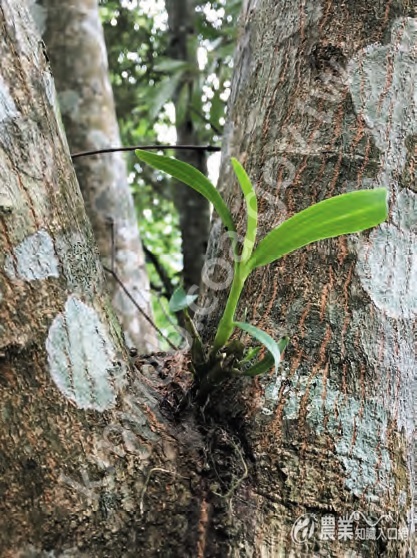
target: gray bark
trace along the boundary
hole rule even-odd
[[[106,48],[96,0],[71,0],[64,2],[53,0],[41,0],[32,6],[32,10],[42,30],[57,89],[63,121],[71,152],[73,153],[121,145],[111,85],[109,80]],[[113,275],[107,273],[106,279],[111,293],[112,302],[122,326],[128,343],[134,346],[141,352],[148,352],[159,348],[155,330],[142,314],[152,318],[149,281],[146,273],[145,260],[137,224],[137,218],[128,181],[126,164],[122,153],[113,153],[74,159],[74,165],[104,265],[115,272],[142,311],[138,310]]]

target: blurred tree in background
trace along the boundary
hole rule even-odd
[[[68,0],[63,3],[59,0],[40,0],[32,6],[32,13],[45,42],[58,95],[60,110],[71,153],[102,149],[112,145],[119,145],[121,140],[116,115],[113,95],[110,83],[106,48],[96,0]],[[123,329],[127,344],[144,353],[158,350],[157,334],[152,324],[151,299],[145,260],[138,229],[137,217],[128,180],[128,173],[123,153],[116,152],[75,158],[74,165],[89,218],[92,224],[102,262],[106,270],[106,281],[113,305]]]
[[[230,84],[237,18],[241,4],[241,0],[195,3],[194,17],[188,20],[184,32],[189,60],[173,59],[172,24],[168,28],[168,15],[163,1],[106,0],[99,3],[108,53],[109,65],[123,145],[145,145],[159,143],[176,144],[178,131],[191,116],[194,141],[201,145],[220,145]],[[174,197],[168,179],[161,174],[141,166],[132,152],[128,157],[129,179],[131,183],[138,213],[141,235],[146,255],[153,296],[155,319],[165,333],[174,341],[179,340],[167,316],[167,299],[182,279],[183,260],[181,250],[180,217],[174,205]],[[219,156],[213,154],[208,160],[209,175],[216,181]],[[168,6],[172,14],[176,7],[183,8],[183,1],[171,0]],[[182,220],[186,222],[189,216],[183,213]],[[180,153],[166,150],[165,154]]]

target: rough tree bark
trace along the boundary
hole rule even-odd
[[[223,165],[219,181],[243,232],[246,219],[228,158],[238,156],[256,185],[260,202],[260,237],[291,214],[327,197],[359,188],[387,187],[390,192],[390,217],[387,223],[368,233],[314,245],[256,272],[246,287],[238,316],[247,310],[247,320],[277,337],[283,332],[290,334],[291,344],[284,367],[286,378],[262,381],[246,392],[244,433],[256,471],[248,498],[257,509],[249,540],[257,541],[257,555],[320,555],[345,556],[354,549],[364,555],[413,556],[415,520],[415,409],[416,386],[415,321],[416,232],[417,28],[414,3],[406,1],[375,5],[365,1],[326,3],[264,0],[245,4],[230,103],[228,129],[223,147]],[[353,531],[353,540],[343,540],[342,517],[351,518],[354,510],[374,520],[389,513],[394,540],[359,540]],[[334,540],[318,540],[321,522],[329,513],[335,521]],[[223,231],[218,223],[212,230],[208,255],[218,256]],[[203,331],[209,339],[223,307],[222,298]],[[295,544],[290,535],[305,542],[304,546]],[[304,513],[305,524],[293,522]]]
[[[177,143],[185,145],[200,145],[198,130],[195,123],[196,117],[192,108],[196,78],[195,74],[199,72],[196,53],[190,49],[190,41],[194,40],[196,32],[194,22],[195,0],[167,0],[165,4],[168,15],[169,33],[169,48],[168,52],[171,58],[186,62],[190,68],[179,83],[173,99],[176,109],[176,121]],[[173,194],[174,202],[179,214],[182,242],[184,287],[200,286],[202,268],[206,252],[210,220],[210,213],[208,201],[185,185],[178,183],[173,186]],[[176,157],[198,168],[203,174],[207,174],[206,155],[204,151],[186,151],[182,150],[177,152]]]
[[[56,0],[41,0],[33,4],[32,9],[43,33],[58,93],[62,117],[70,148],[73,153],[121,145],[111,85],[109,80],[106,48],[96,0],[70,0],[63,3]],[[104,265],[110,270],[114,264],[114,271],[146,316],[151,317],[150,288],[145,265],[145,260],[137,224],[137,218],[128,182],[126,162],[121,152],[74,159],[74,165]],[[112,298],[112,303],[122,324],[128,343],[145,352],[157,350],[158,344],[155,329],[138,310],[113,275],[107,273],[107,279]]]
[[[56,556],[276,557],[281,556],[413,556],[413,381],[416,367],[413,348],[416,299],[410,288],[415,272],[415,156],[417,23],[410,4],[398,2],[378,9],[363,0],[351,3],[283,2],[264,0],[245,6],[231,98],[229,127],[221,176],[229,201],[239,198],[229,167],[229,155],[240,156],[257,185],[265,230],[284,217],[324,197],[350,189],[383,185],[391,188],[390,222],[370,232],[310,247],[260,271],[247,285],[238,315],[247,308],[248,318],[275,336],[288,330],[292,340],[283,369],[288,377],[228,383],[200,409],[191,405],[179,414],[174,412],[189,383],[184,353],[138,359],[136,369],[129,369],[103,289],[103,280],[62,131],[56,123],[53,81],[24,7],[10,0],[0,0],[0,55],[2,62],[0,86],[0,165],[4,179],[0,197],[0,402],[0,551],[3,556],[41,557]],[[405,535],[401,540],[317,538],[313,514],[319,523],[323,516],[350,517],[354,510],[374,519],[390,514],[393,525]],[[203,332],[209,340],[226,294],[220,292],[217,309]],[[215,225],[209,254],[220,256],[223,243]],[[235,202],[235,216],[241,227],[244,221],[242,205]]]

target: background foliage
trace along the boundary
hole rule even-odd
[[[163,1],[106,0],[99,3],[108,52],[109,66],[123,145],[145,145],[159,143],[176,143],[175,121],[181,118],[181,101],[176,113],[171,100],[176,87],[185,73],[193,82],[192,112],[199,130],[200,144],[220,145],[229,90],[237,21],[241,0],[195,3],[195,29],[188,31],[189,40],[198,54],[199,70],[192,73],[185,63],[168,58],[167,17]],[[176,342],[179,338],[169,321],[167,299],[172,291],[181,281],[181,242],[178,227],[178,215],[174,207],[168,180],[163,174],[140,165],[133,153],[128,155],[129,176],[136,205],[141,236],[147,256],[147,264],[151,282],[155,320],[162,330]],[[219,157],[214,155],[209,163],[209,171],[215,180]],[[184,94],[184,101],[189,102]]]

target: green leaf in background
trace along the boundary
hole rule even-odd
[[[211,125],[214,126],[214,130],[221,130],[221,126],[220,121],[223,116],[224,118],[224,101],[220,98],[221,90],[215,90],[212,98],[210,102],[209,120]]]
[[[281,352],[280,348],[278,344],[270,335],[256,327],[250,324],[243,322],[234,322],[234,326],[238,327],[255,338],[265,346],[271,354],[274,360],[275,366],[275,372],[277,371],[281,358]]]
[[[139,159],[157,169],[163,171],[197,191],[212,203],[223,223],[229,232],[235,232],[235,227],[229,209],[213,184],[209,181],[207,177],[191,165],[180,160],[138,149],[135,152]]]
[[[198,295],[188,295],[182,286],[180,286],[173,293],[169,302],[169,310],[174,313],[184,309],[189,306],[197,299]]]
[[[177,127],[184,124],[185,120],[189,113],[189,106],[190,102],[189,93],[189,88],[187,83],[183,83],[178,94],[177,99],[175,106],[176,122]]]
[[[231,160],[233,168],[245,198],[247,210],[247,224],[246,233],[243,246],[242,255],[242,261],[246,261],[250,258],[256,239],[258,213],[257,204],[257,200],[255,192],[251,182],[246,172],[237,159],[233,158]]]
[[[153,98],[150,106],[149,113],[149,118],[152,122],[155,120],[163,106],[169,101],[172,100],[173,95],[179,84],[183,75],[183,71],[179,71],[179,72],[165,78],[161,81],[155,89]]]
[[[351,192],[330,198],[311,206],[296,214],[266,235],[259,243],[247,264],[250,270],[266,265],[299,248],[316,241],[351,233],[359,232],[377,225],[384,221],[388,215],[387,198],[387,191],[383,188]]]
[[[187,61],[175,59],[159,57],[157,62],[153,68],[155,72],[159,72],[172,74],[174,70],[175,71],[182,70],[187,70],[190,68],[190,64]]]

